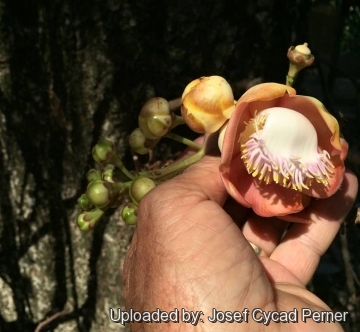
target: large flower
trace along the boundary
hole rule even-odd
[[[224,184],[229,194],[245,207],[252,208],[256,214],[267,217],[274,216],[283,216],[301,211],[310,203],[311,197],[318,198],[325,198],[334,194],[339,188],[342,182],[345,170],[344,163],[348,149],[346,141],[340,137],[339,126],[336,120],[319,101],[312,97],[298,96],[293,88],[281,84],[271,83],[266,83],[255,86],[247,91],[238,102],[236,108],[224,130],[220,136],[222,153],[220,171]]]

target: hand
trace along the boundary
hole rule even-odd
[[[305,288],[317,268],[321,256],[329,247],[354,201],[357,191],[357,179],[352,173],[347,172],[341,189],[333,196],[324,200],[314,200],[309,209],[310,224],[294,223],[288,229],[289,223],[275,218],[260,218],[228,198],[218,173],[219,157],[207,156],[178,176],[153,189],[140,204],[137,226],[124,267],[124,293],[127,310],[142,311],[172,311],[176,308],[191,311],[202,311],[201,319],[195,327],[189,323],[171,323],[133,323],[131,331],[263,331],[266,327],[260,322],[255,322],[251,317],[252,309],[259,308],[267,313],[271,311],[293,311],[295,307],[299,312],[298,323],[277,324],[272,321],[265,331],[342,331],[340,324],[318,324],[308,318],[305,325],[301,320],[301,308],[308,308],[314,311],[330,311],[329,307]],[[213,315],[213,307],[218,311],[244,312],[245,307],[249,309],[248,323],[212,323],[207,319]],[[248,240],[263,249],[261,255],[257,257]],[[260,312],[256,318],[262,318]]]

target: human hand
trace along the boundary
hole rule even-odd
[[[131,308],[135,311],[172,311],[176,308],[191,311],[202,311],[201,319],[196,326],[180,321],[176,323],[133,323],[131,331],[262,331],[265,325],[251,319],[252,309],[259,308],[265,312],[299,310],[298,323],[278,324],[271,322],[266,331],[342,331],[340,324],[318,324],[309,318],[304,324],[300,318],[301,308],[308,308],[314,311],[330,311],[329,307],[305,288],[314,273],[321,256],[329,247],[354,201],[357,191],[357,178],[348,171],[341,188],[334,196],[324,200],[314,200],[308,211],[312,222],[308,224],[293,223],[283,238],[283,233],[290,226],[287,222],[274,218],[260,218],[228,198],[218,172],[220,157],[206,156],[182,174],[157,187],[144,197],[139,208],[137,226],[124,267],[124,293],[127,310]],[[247,323],[211,323],[208,318],[213,315],[213,307],[218,311],[242,312],[247,307],[250,313]],[[262,254],[258,257],[250,246],[248,240],[262,248]]]

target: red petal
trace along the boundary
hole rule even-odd
[[[248,174],[240,155],[231,161],[231,165],[229,165],[229,169],[223,172],[220,169],[220,174],[227,192],[237,201],[245,207],[249,208],[252,206],[245,199],[243,195],[239,191],[239,189],[248,190],[252,185],[253,180],[252,176]]]
[[[255,179],[250,175],[247,172],[243,162],[239,156],[231,162],[229,171],[221,174],[226,188],[228,192],[233,198],[246,207],[252,207],[254,211],[257,215],[265,217],[280,216],[301,211],[310,203],[311,198],[298,191],[285,188],[275,183],[268,184],[268,185]]]

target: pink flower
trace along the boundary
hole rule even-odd
[[[221,139],[222,151],[220,170],[221,176],[228,193],[242,205],[253,209],[256,214],[267,217],[274,216],[283,216],[301,211],[310,203],[312,197],[317,198],[325,198],[334,194],[339,188],[342,182],[345,170],[344,163],[348,150],[348,145],[344,139],[340,138],[339,126],[336,120],[319,101],[312,97],[298,96],[293,88],[281,84],[271,83],[266,83],[255,86],[247,91],[239,100]]]

